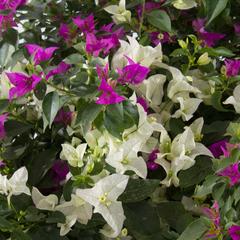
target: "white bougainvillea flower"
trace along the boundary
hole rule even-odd
[[[89,203],[94,206],[94,213],[100,213],[111,228],[110,232],[102,230],[102,233],[109,237],[114,238],[118,236],[123,226],[123,223],[125,219],[122,204],[121,202],[117,201],[118,197],[123,193],[127,185],[129,176],[118,174],[113,174],[98,181],[93,188],[89,189],[76,189],[76,195],[80,197],[85,201]]]
[[[150,67],[153,63],[162,61],[162,49],[161,44],[158,45],[154,48],[150,46],[143,46],[139,44],[137,40],[133,37],[127,36],[129,42],[123,41],[125,40],[120,40],[121,47],[118,50],[114,55],[112,61],[112,65],[113,69],[115,69],[122,68],[128,64],[128,62],[126,56],[127,56],[134,61],[134,62],[146,67]]]
[[[239,113],[240,113],[240,85],[238,85],[234,88],[233,95],[234,96],[231,96],[224,101],[223,104],[231,104],[233,105],[236,112]]]
[[[202,144],[195,141],[195,137],[193,132],[191,129],[192,125],[191,127],[185,127],[185,131],[182,133],[177,135],[172,142],[166,130],[161,131],[160,144],[160,152],[157,159],[155,162],[162,166],[166,172],[166,177],[161,183],[167,186],[174,184],[174,186],[179,186],[179,180],[177,175],[180,170],[185,170],[191,167],[195,164],[195,158],[200,155],[204,155],[208,156],[213,157],[211,152]]]
[[[56,207],[56,210],[61,212],[67,217],[72,217],[73,220],[74,216],[78,222],[79,221],[82,224],[87,224],[90,219],[91,219],[92,215],[92,206],[88,203],[78,196],[74,194],[72,194],[71,197],[71,201],[65,202],[64,202]]]
[[[203,136],[201,132],[202,132],[202,128],[203,128],[204,121],[203,117],[201,117],[197,119],[189,126],[192,131],[194,135],[194,140],[197,142],[201,141],[201,140]],[[185,126],[184,129],[188,128],[189,127]]]
[[[137,144],[139,149],[139,143],[133,139],[130,139],[122,144],[118,149],[117,151],[113,152],[107,156],[106,161],[108,164],[115,168],[117,173],[121,173],[122,174],[127,171],[129,170],[133,171],[139,176],[142,178],[146,178],[147,174],[147,168],[145,160],[141,157],[138,157],[138,151],[136,151],[137,149],[133,146]]]
[[[126,22],[130,23],[131,21],[131,12],[128,10],[126,10],[126,4],[125,0],[120,0],[119,5],[111,5],[103,9],[114,16],[112,16],[114,22],[117,24],[120,24]]]
[[[70,231],[71,231],[71,227],[75,224],[77,220],[75,216],[69,216],[65,218],[67,219],[66,220],[65,223],[58,223],[57,226],[60,227],[60,236],[64,236],[65,235]]]
[[[177,118],[182,117],[183,121],[187,121],[191,119],[192,118],[194,113],[197,109],[199,105],[202,101],[201,99],[195,98],[187,98],[185,99],[181,97],[177,97],[176,99],[179,103],[180,105],[180,109],[177,110],[172,116],[173,118]]]
[[[67,160],[69,164],[70,165],[74,167],[82,167],[83,165],[83,157],[85,153],[87,146],[87,145],[85,142],[84,144],[80,144],[77,148],[75,148],[70,144],[62,144],[62,151],[60,154],[60,158],[63,160]]]
[[[32,192],[32,198],[33,202],[38,209],[42,210],[55,211],[55,208],[58,203],[58,197],[56,195],[52,194],[51,194],[47,196],[42,195],[37,188],[33,187]]]
[[[174,7],[181,10],[185,10],[190,9],[197,6],[197,4],[195,0],[174,0],[172,4],[173,4]]]
[[[133,88],[139,96],[144,96],[148,102],[150,106],[157,106],[161,104],[162,103],[162,99],[164,95],[163,88],[163,86],[166,80],[166,76],[165,76],[161,74],[157,74],[151,76],[140,84],[135,86],[133,86]]]

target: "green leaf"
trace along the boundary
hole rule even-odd
[[[163,219],[168,223],[170,227],[175,229],[180,233],[186,228],[188,224],[194,220],[192,216],[185,210],[181,202],[174,201],[171,201],[167,202],[163,202],[157,205],[157,209],[158,215],[161,219]],[[168,213],[172,212],[171,213],[171,214]]]
[[[32,239],[28,234],[23,232],[22,230],[18,229],[17,229],[13,231],[11,235],[11,240],[32,240]]]
[[[13,227],[11,223],[9,221],[2,217],[0,217],[0,230],[4,232],[9,231],[12,229],[13,229]]]
[[[39,153],[35,154],[32,156],[33,160],[31,163],[31,165],[29,171],[29,183],[32,185],[37,185],[45,175],[50,168],[52,167],[53,163],[56,159],[56,157],[58,150],[53,147],[50,149],[48,149]]]
[[[118,138],[121,139],[123,131],[131,127],[138,122],[138,112],[137,107],[132,104],[128,101],[124,101],[123,103],[116,104],[107,106],[104,116],[104,125],[108,131],[109,133]]]
[[[226,57],[232,57],[236,55],[229,49],[221,46],[220,47],[214,48],[208,48],[206,47],[201,49],[200,52],[200,53],[204,53],[206,52],[210,55],[208,56],[217,57],[221,56]]]
[[[224,112],[229,112],[229,110],[225,109],[222,105],[222,92],[218,91],[214,92],[211,96],[211,103],[213,107],[219,111]]]
[[[18,31],[16,29],[12,28],[8,28],[8,30],[4,33],[3,37],[4,41],[14,46],[18,45],[17,44],[18,38]]]
[[[135,239],[142,240],[151,240],[160,239],[160,240],[163,238],[159,238],[159,234],[158,233],[158,238],[152,238],[153,235],[160,232],[161,231],[160,227],[159,218],[155,207],[151,205],[148,202],[144,201],[143,202],[123,204],[124,209],[124,213],[126,217],[124,224],[131,233],[131,234]]]
[[[225,9],[228,2],[228,0],[205,0],[206,6],[207,14],[209,21],[208,19],[207,25],[211,23],[221,12]]]
[[[164,31],[171,32],[171,22],[170,18],[166,12],[162,10],[155,10],[148,14],[147,13],[147,18],[149,23],[161,30]]]
[[[185,188],[198,184],[206,178],[209,174],[213,172],[212,169],[212,161],[208,158],[210,157],[204,157],[202,156],[197,158],[196,163],[194,166],[186,170],[180,172],[179,174],[180,186],[181,188]],[[191,179],[191,181],[188,180]]]
[[[212,190],[212,195],[215,200],[219,201],[222,196],[224,192],[226,187],[226,183],[222,182],[220,182],[215,185],[214,186]]]
[[[84,62],[84,58],[79,54],[77,53],[73,53],[75,54],[72,54],[63,60],[65,62],[68,64],[79,64],[83,62]]]
[[[102,111],[103,107],[102,105],[99,105],[94,102],[92,102],[88,103],[82,99],[78,102],[77,110],[78,112],[76,120],[76,125],[80,124],[83,135],[85,135],[87,132],[91,127],[93,121],[97,118],[98,114]]]
[[[126,188],[124,192],[120,197],[119,199],[120,201],[128,203],[129,202],[136,202],[141,201],[145,199],[151,195],[159,185],[159,180],[145,179],[147,180],[141,179],[130,179]]]
[[[60,100],[59,96],[57,92],[50,92],[45,96],[42,104],[43,110],[44,116],[45,114],[46,119],[48,122],[50,127],[56,116],[58,111],[60,108]]]
[[[9,102],[7,99],[6,99],[0,99],[0,113],[1,115],[8,106]]]
[[[7,43],[3,43],[5,44],[0,45],[0,67],[2,67],[6,66],[11,59],[11,57],[15,50],[14,46],[11,45]]]
[[[57,211],[50,213],[48,218],[46,219],[46,223],[65,223],[65,219],[66,221],[64,214],[58,211]]]
[[[9,121],[5,122],[4,126],[5,126],[6,133],[8,137],[14,137],[18,135],[22,134],[28,131],[33,127],[32,125],[21,122],[14,120],[7,120]]]
[[[208,229],[208,228],[204,223],[202,219],[197,219],[189,225],[188,226],[185,230],[180,236],[177,240],[187,240],[185,239],[198,240]]]
[[[46,92],[47,88],[46,84],[42,81],[40,81],[35,88],[34,91],[35,96],[40,100],[43,100],[44,97]]]

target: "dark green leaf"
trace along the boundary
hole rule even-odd
[[[141,201],[145,199],[151,195],[159,185],[159,180],[145,179],[147,180],[141,179],[130,179],[126,188],[126,189],[119,199],[120,201],[128,203],[129,202],[136,202]]]
[[[221,56],[226,57],[232,57],[236,55],[229,49],[224,47],[218,47],[216,48],[202,48],[200,51],[200,53],[205,53],[206,51],[209,55],[210,56],[217,57]]]
[[[166,12],[162,10],[155,10],[148,14],[147,13],[147,18],[150,24],[151,24],[159,29],[163,31],[171,32],[171,22],[170,18]]]
[[[85,100],[80,100],[78,104],[77,110],[78,112],[76,121],[76,125],[80,125],[84,136],[91,127],[92,122],[95,120],[98,115],[102,110],[103,106],[101,105],[99,105],[94,102],[89,103],[84,101]]]
[[[207,25],[211,23],[221,12],[225,9],[228,2],[228,0],[205,0],[206,6],[207,14],[209,21],[208,19]]]
[[[66,221],[64,214],[58,211],[57,211],[50,213],[48,218],[46,219],[46,223],[65,223],[65,219]]]
[[[18,39],[18,31],[16,29],[12,28],[7,28],[9,29],[5,32],[3,37],[4,41],[14,46],[16,46]]]
[[[2,217],[0,217],[0,230],[4,232],[7,231],[11,231],[13,228],[13,226],[9,221]]]
[[[48,122],[50,127],[55,118],[60,107],[60,100],[59,96],[57,92],[50,92],[45,96],[42,104],[43,110],[44,116],[45,114],[46,119]]]
[[[6,66],[11,59],[11,55],[12,55],[15,49],[14,46],[11,45],[7,43],[3,43],[5,44],[0,45],[0,67],[2,67]]]
[[[208,229],[208,228],[204,223],[202,219],[198,219],[196,220],[190,224],[180,236],[177,240],[187,240],[185,239],[198,240]]]
[[[21,122],[14,120],[9,120],[5,123],[4,127],[5,126],[6,133],[8,137],[14,137],[20,134],[24,133],[28,131],[33,127],[32,125]]]
[[[32,239],[28,234],[23,232],[22,230],[18,229],[17,229],[13,231],[11,235],[11,240],[32,240]]]
[[[0,99],[0,113],[1,115],[8,106],[9,102],[7,99],[6,99]]]
[[[36,97],[40,100],[43,100],[44,97],[46,92],[47,88],[46,84],[42,81],[38,83],[34,90],[34,93]]]
[[[219,201],[222,196],[224,192],[226,187],[226,183],[222,182],[220,182],[215,185],[214,186],[212,190],[212,195],[215,200]]]

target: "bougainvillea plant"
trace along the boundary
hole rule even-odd
[[[240,240],[240,56],[240,0],[47,0],[0,0],[0,7],[0,240],[101,240],[202,240],[206,239],[227,240]]]

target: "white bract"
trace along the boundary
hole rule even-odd
[[[80,197],[85,201],[89,203],[94,206],[94,213],[100,213],[110,227],[110,230],[102,229],[101,232],[108,237],[112,237],[112,238],[116,237],[120,234],[125,218],[123,210],[122,203],[117,200],[119,196],[123,193],[127,185],[129,176],[118,174],[113,174],[104,178],[103,178],[97,182],[93,188],[87,189],[76,189],[76,195]]]
[[[65,235],[70,231],[71,231],[71,227],[75,224],[77,219],[76,218],[75,216],[67,216],[66,219],[65,223],[58,223],[57,226],[60,227],[60,236],[64,236]]]
[[[47,196],[42,195],[37,188],[33,187],[32,192],[32,199],[36,207],[37,208],[41,210],[55,211],[55,208],[58,203],[58,197],[56,195],[52,194],[51,194]]]
[[[187,121],[191,119],[193,116],[193,114],[197,109],[199,105],[202,101],[201,99],[195,98],[188,98],[178,97],[175,99],[179,102],[180,106],[180,110],[179,108],[172,116],[173,118],[177,118],[182,117],[183,121]]]
[[[121,144],[115,152],[111,152],[108,156],[107,155],[106,162],[117,170],[115,171],[122,174],[125,172],[129,170],[133,171],[139,176],[142,178],[146,178],[147,174],[147,168],[146,163],[142,157],[138,157],[138,152],[136,148],[134,148],[134,145],[138,144],[138,149],[139,147],[139,143],[133,139],[134,140],[129,140]]]
[[[85,153],[87,146],[87,144],[83,143],[85,144],[81,144],[76,148],[75,148],[70,144],[62,144],[62,151],[60,155],[60,158],[63,160],[67,160],[69,164],[70,165],[74,167],[82,167],[83,165],[83,157]]]
[[[19,195],[23,193],[27,195],[31,195],[29,188],[26,185],[28,178],[28,173],[26,168],[25,167],[21,167],[21,168],[14,172],[14,173],[10,179],[7,179],[7,176],[4,176],[0,174],[0,193],[1,193],[8,196],[8,203],[10,203],[10,199],[12,195]]]
[[[195,164],[195,158],[199,155],[206,155],[212,157],[211,153],[202,143],[195,142],[193,130],[192,132],[191,128],[195,125],[201,125],[201,120],[197,119],[197,123],[195,123],[190,127],[185,127],[185,131],[183,133],[179,134],[171,141],[171,140],[166,130],[162,130],[160,138],[160,152],[157,159],[155,162],[162,166],[166,172],[167,176],[161,183],[167,186],[169,186],[172,184],[177,187],[179,184],[179,180],[177,175],[180,170],[185,170],[191,167]]]
[[[112,61],[112,65],[113,69],[122,68],[128,64],[128,62],[126,56],[127,56],[133,60],[134,62],[138,63],[143,66],[148,67],[149,67],[156,62],[162,62],[162,49],[161,44],[158,45],[154,48],[150,46],[143,46],[139,44],[137,40],[133,37],[127,36],[128,40],[128,42],[124,41],[125,40],[120,40],[121,47],[118,50],[114,55]]]
[[[126,22],[130,23],[131,21],[131,12],[128,10],[126,10],[126,4],[125,0],[120,0],[119,5],[111,5],[103,9],[114,16],[112,16],[114,22],[117,24],[120,24]]]
[[[172,3],[174,7],[181,10],[185,10],[190,9],[197,6],[197,4],[195,0],[174,0],[176,1],[172,1],[174,2]]]
[[[157,74],[151,76],[140,84],[132,87],[136,92],[138,96],[144,96],[148,102],[148,104],[152,107],[158,106],[162,103],[162,99],[164,95],[163,88],[164,84],[166,80],[166,76],[165,76],[161,74]]]
[[[224,101],[223,104],[231,104],[233,105],[236,112],[239,113],[240,113],[240,85],[237,85],[234,90],[233,92],[233,96],[231,96]]]
[[[74,218],[82,224],[87,224],[88,222],[88,220],[90,220],[92,216],[92,206],[88,203],[78,196],[74,194],[72,194],[71,197],[71,201],[64,202],[56,207],[56,210],[61,212],[67,217],[71,217],[71,219],[75,219]]]

